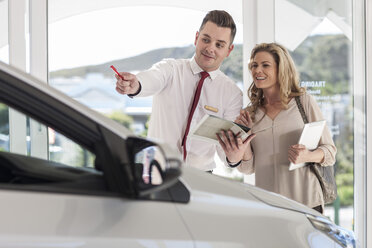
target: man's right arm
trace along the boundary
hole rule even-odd
[[[140,83],[142,88],[138,95],[138,96],[142,97],[155,95],[159,93],[168,86],[169,83],[171,82],[174,75],[174,60],[170,59],[165,59],[153,65],[150,69],[143,71],[139,72],[136,76]]]
[[[115,76],[118,80],[116,90],[121,94],[127,94],[130,96],[138,96],[142,97],[149,96],[157,94],[163,90],[168,84],[173,76],[173,69],[174,59],[166,59],[155,64],[149,69],[145,71],[140,72],[136,75],[125,72],[120,73],[124,78],[126,80],[121,80],[119,76]]]

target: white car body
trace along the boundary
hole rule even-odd
[[[182,248],[191,247],[214,247],[218,248],[227,247],[231,248],[254,247],[341,247],[323,233],[315,229],[311,224],[304,213],[271,206],[260,201],[248,192],[253,187],[246,187],[228,180],[190,169],[183,169],[182,181],[188,185],[191,192],[191,199],[189,203],[172,203],[160,201],[136,200],[102,196],[92,196],[46,193],[24,192],[5,190],[0,191],[1,206],[0,217],[0,247],[24,248],[29,247],[66,248],[95,247],[129,247],[133,248],[152,247]],[[319,216],[316,212],[291,202],[295,206],[299,209]],[[271,201],[282,197],[273,194]]]

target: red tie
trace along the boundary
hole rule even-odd
[[[205,78],[206,78],[210,75],[208,74],[210,73],[203,71],[199,74],[201,74],[201,78],[198,84],[193,100],[191,109],[189,114],[186,128],[182,142],[183,150],[183,157],[185,161],[186,159],[187,153],[186,146],[186,142],[190,127],[191,121],[197,105],[200,97],[201,91]]]

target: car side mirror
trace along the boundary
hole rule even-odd
[[[162,147],[149,140],[138,138],[128,138],[128,144],[131,150],[130,154],[132,155],[132,170],[134,174],[135,187],[139,196],[144,196],[162,190],[171,186],[176,183],[178,178],[181,174],[181,162],[176,159],[168,158]]]

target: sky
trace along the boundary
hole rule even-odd
[[[49,25],[49,65],[50,71],[66,68],[70,68],[85,65],[98,64],[114,60],[134,56],[157,48],[193,45],[195,35],[206,13],[201,11],[170,7],[154,7],[138,6],[136,7],[129,7],[115,8],[97,11],[70,17],[56,22]],[[339,29],[326,18],[311,34],[340,33]],[[241,23],[237,23],[237,32],[234,44],[240,44],[243,42],[243,27]]]
[[[197,29],[198,30],[202,20],[206,13],[201,11],[186,9],[160,6],[152,7],[141,6],[139,7],[127,7],[107,9],[73,16],[49,24],[48,34],[49,58],[49,70],[52,71],[60,69],[71,68],[80,66],[105,63],[109,61],[134,56],[157,48],[193,45]],[[324,20],[311,34],[340,33],[339,29],[327,19]],[[234,44],[241,44],[243,40],[243,27],[241,23],[237,23],[237,32]],[[0,49],[0,57],[8,57],[4,49]]]
[[[86,14],[75,16],[49,24],[49,66],[51,71],[58,69],[89,64],[97,64],[109,61],[115,59],[119,59],[137,55],[158,48],[190,45],[194,43],[195,35],[206,13],[204,12],[187,9],[165,7],[127,7],[96,11]],[[236,37],[236,43],[242,43],[241,24],[237,24],[238,30]]]

